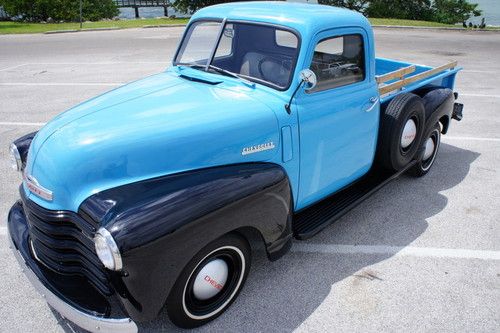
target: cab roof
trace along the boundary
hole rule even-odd
[[[323,5],[302,3],[293,3],[281,1],[255,1],[253,2],[236,2],[217,5],[203,8],[198,11],[192,16],[192,20],[204,18],[210,18],[259,22],[284,26],[292,28],[298,31],[304,36],[328,29],[340,27],[363,27],[367,32],[371,30],[370,22],[361,14],[350,10],[341,8]]]

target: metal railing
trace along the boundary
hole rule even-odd
[[[140,18],[139,11],[139,7],[164,7],[164,16],[168,18],[168,8],[170,4],[169,0],[114,0],[115,4],[120,8],[129,7],[134,8],[136,18]]]
[[[114,0],[115,4],[119,7],[160,7],[169,6],[170,4],[168,0]]]

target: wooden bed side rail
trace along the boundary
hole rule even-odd
[[[401,78],[401,80],[395,82],[387,85],[383,85],[379,87],[379,94],[383,95],[395,90],[399,89],[407,85],[439,73],[448,69],[454,69],[457,65],[457,61],[454,61],[438,67],[436,67],[431,69],[415,75],[405,78]],[[400,70],[386,74],[380,77],[384,77],[392,74],[396,72],[410,68],[411,66],[400,69]],[[378,77],[377,80],[378,83]]]
[[[407,67],[401,68],[395,71],[390,72],[386,74],[378,76],[376,76],[376,80],[378,84],[382,83],[398,78],[402,79],[404,76],[413,72],[417,69],[415,65],[412,65]]]

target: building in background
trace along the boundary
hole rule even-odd
[[[3,20],[5,20],[9,18],[7,14],[0,5],[0,21]]]

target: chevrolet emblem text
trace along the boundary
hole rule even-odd
[[[52,201],[53,199],[53,192],[41,186],[38,182],[33,176],[29,175],[25,175],[24,179],[26,183],[26,185],[30,191],[31,192],[39,197],[48,201]]]
[[[266,150],[270,150],[275,148],[275,146],[273,142],[267,142],[269,143],[260,144],[255,146],[247,147],[243,148],[242,153],[242,155],[246,155],[264,151]]]

